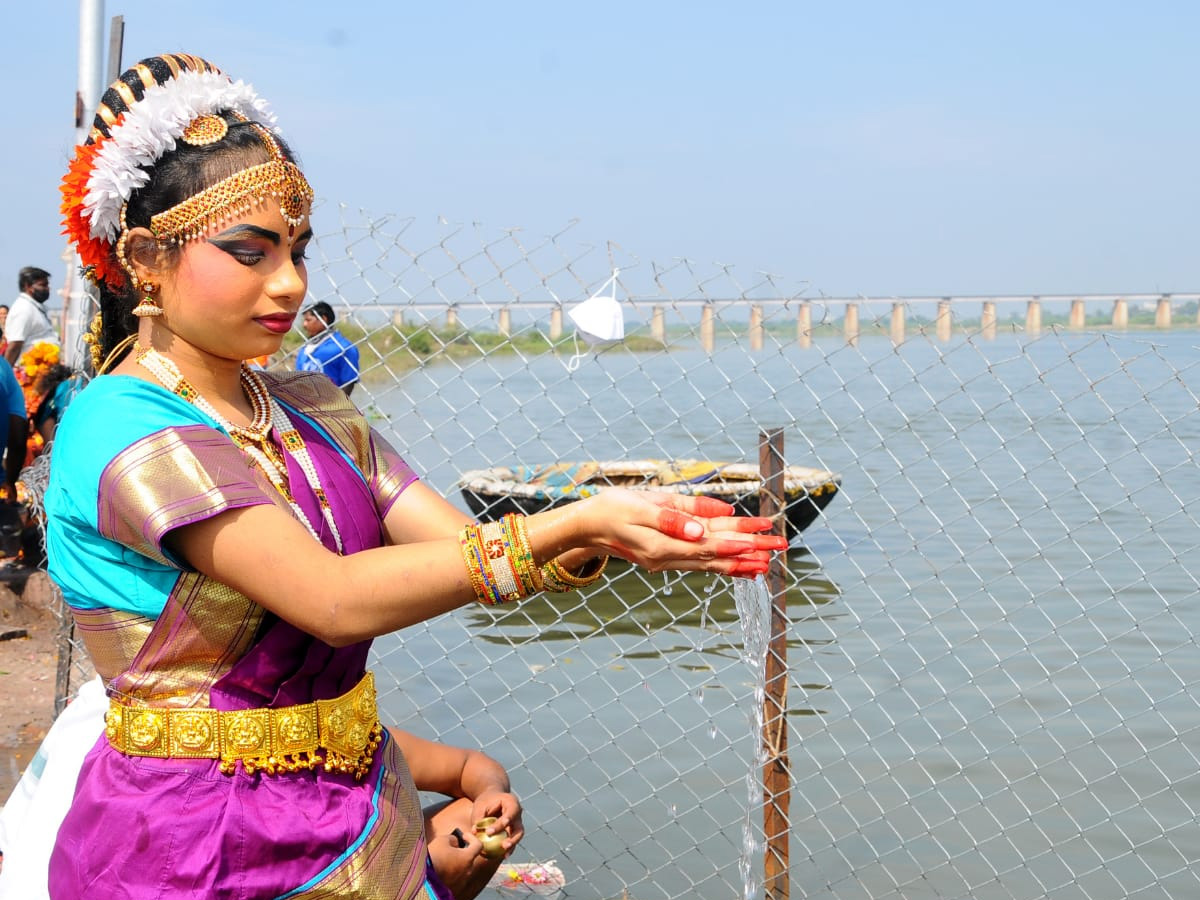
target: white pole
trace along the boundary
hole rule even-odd
[[[76,103],[75,144],[82,143],[87,137],[94,114],[104,90],[104,0],[79,0],[79,36],[78,59],[79,66]],[[69,249],[64,255],[68,261],[63,291],[64,300],[61,326],[63,362],[73,368],[81,368],[85,359],[83,337],[95,306],[94,290],[78,276],[80,261]]]

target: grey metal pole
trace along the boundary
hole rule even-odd
[[[105,87],[104,74],[104,0],[79,0],[79,21],[78,74],[74,128],[76,145],[86,140],[91,120]],[[92,311],[95,307],[94,297],[86,283],[78,275],[80,261],[74,253],[69,251],[63,255],[67,260],[63,291],[64,300],[61,325],[62,357],[64,363],[74,369],[82,368],[86,361],[85,346],[82,341]]]

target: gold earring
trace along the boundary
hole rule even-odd
[[[133,267],[126,258],[125,251],[126,242],[129,235],[129,231],[126,222],[126,215],[128,204],[127,202],[122,205],[120,213],[120,222],[121,230],[115,246],[115,255],[120,265],[126,272],[131,286],[136,291],[139,287],[139,280]]]
[[[142,289],[145,293],[142,299],[132,311],[134,315],[140,318],[161,316],[164,313],[162,307],[158,300],[152,296],[159,286],[149,282],[142,282]]]

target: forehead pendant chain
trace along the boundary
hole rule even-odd
[[[163,387],[200,409],[228,433],[231,439],[263,472],[311,535],[320,542],[319,534],[291,492],[288,482],[285,457],[269,438],[273,429],[277,433],[281,447],[295,459],[319,505],[323,519],[333,537],[338,555],[344,555],[343,542],[325,491],[305,442],[281,405],[270,395],[260,376],[243,362],[240,373],[241,383],[254,411],[253,421],[248,427],[234,426],[184,378],[174,363],[154,350],[135,345],[136,361],[150,372]]]

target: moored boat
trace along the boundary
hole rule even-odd
[[[757,467],[746,463],[729,463],[694,460],[640,460],[566,462],[543,465],[486,468],[462,473],[457,485],[473,514],[488,522],[510,512],[531,514],[591,496],[609,487],[715,497],[733,505],[741,515],[757,515],[762,481]],[[786,466],[783,474],[788,537],[793,538],[809,526],[840,490],[841,476],[828,470],[799,466]]]

